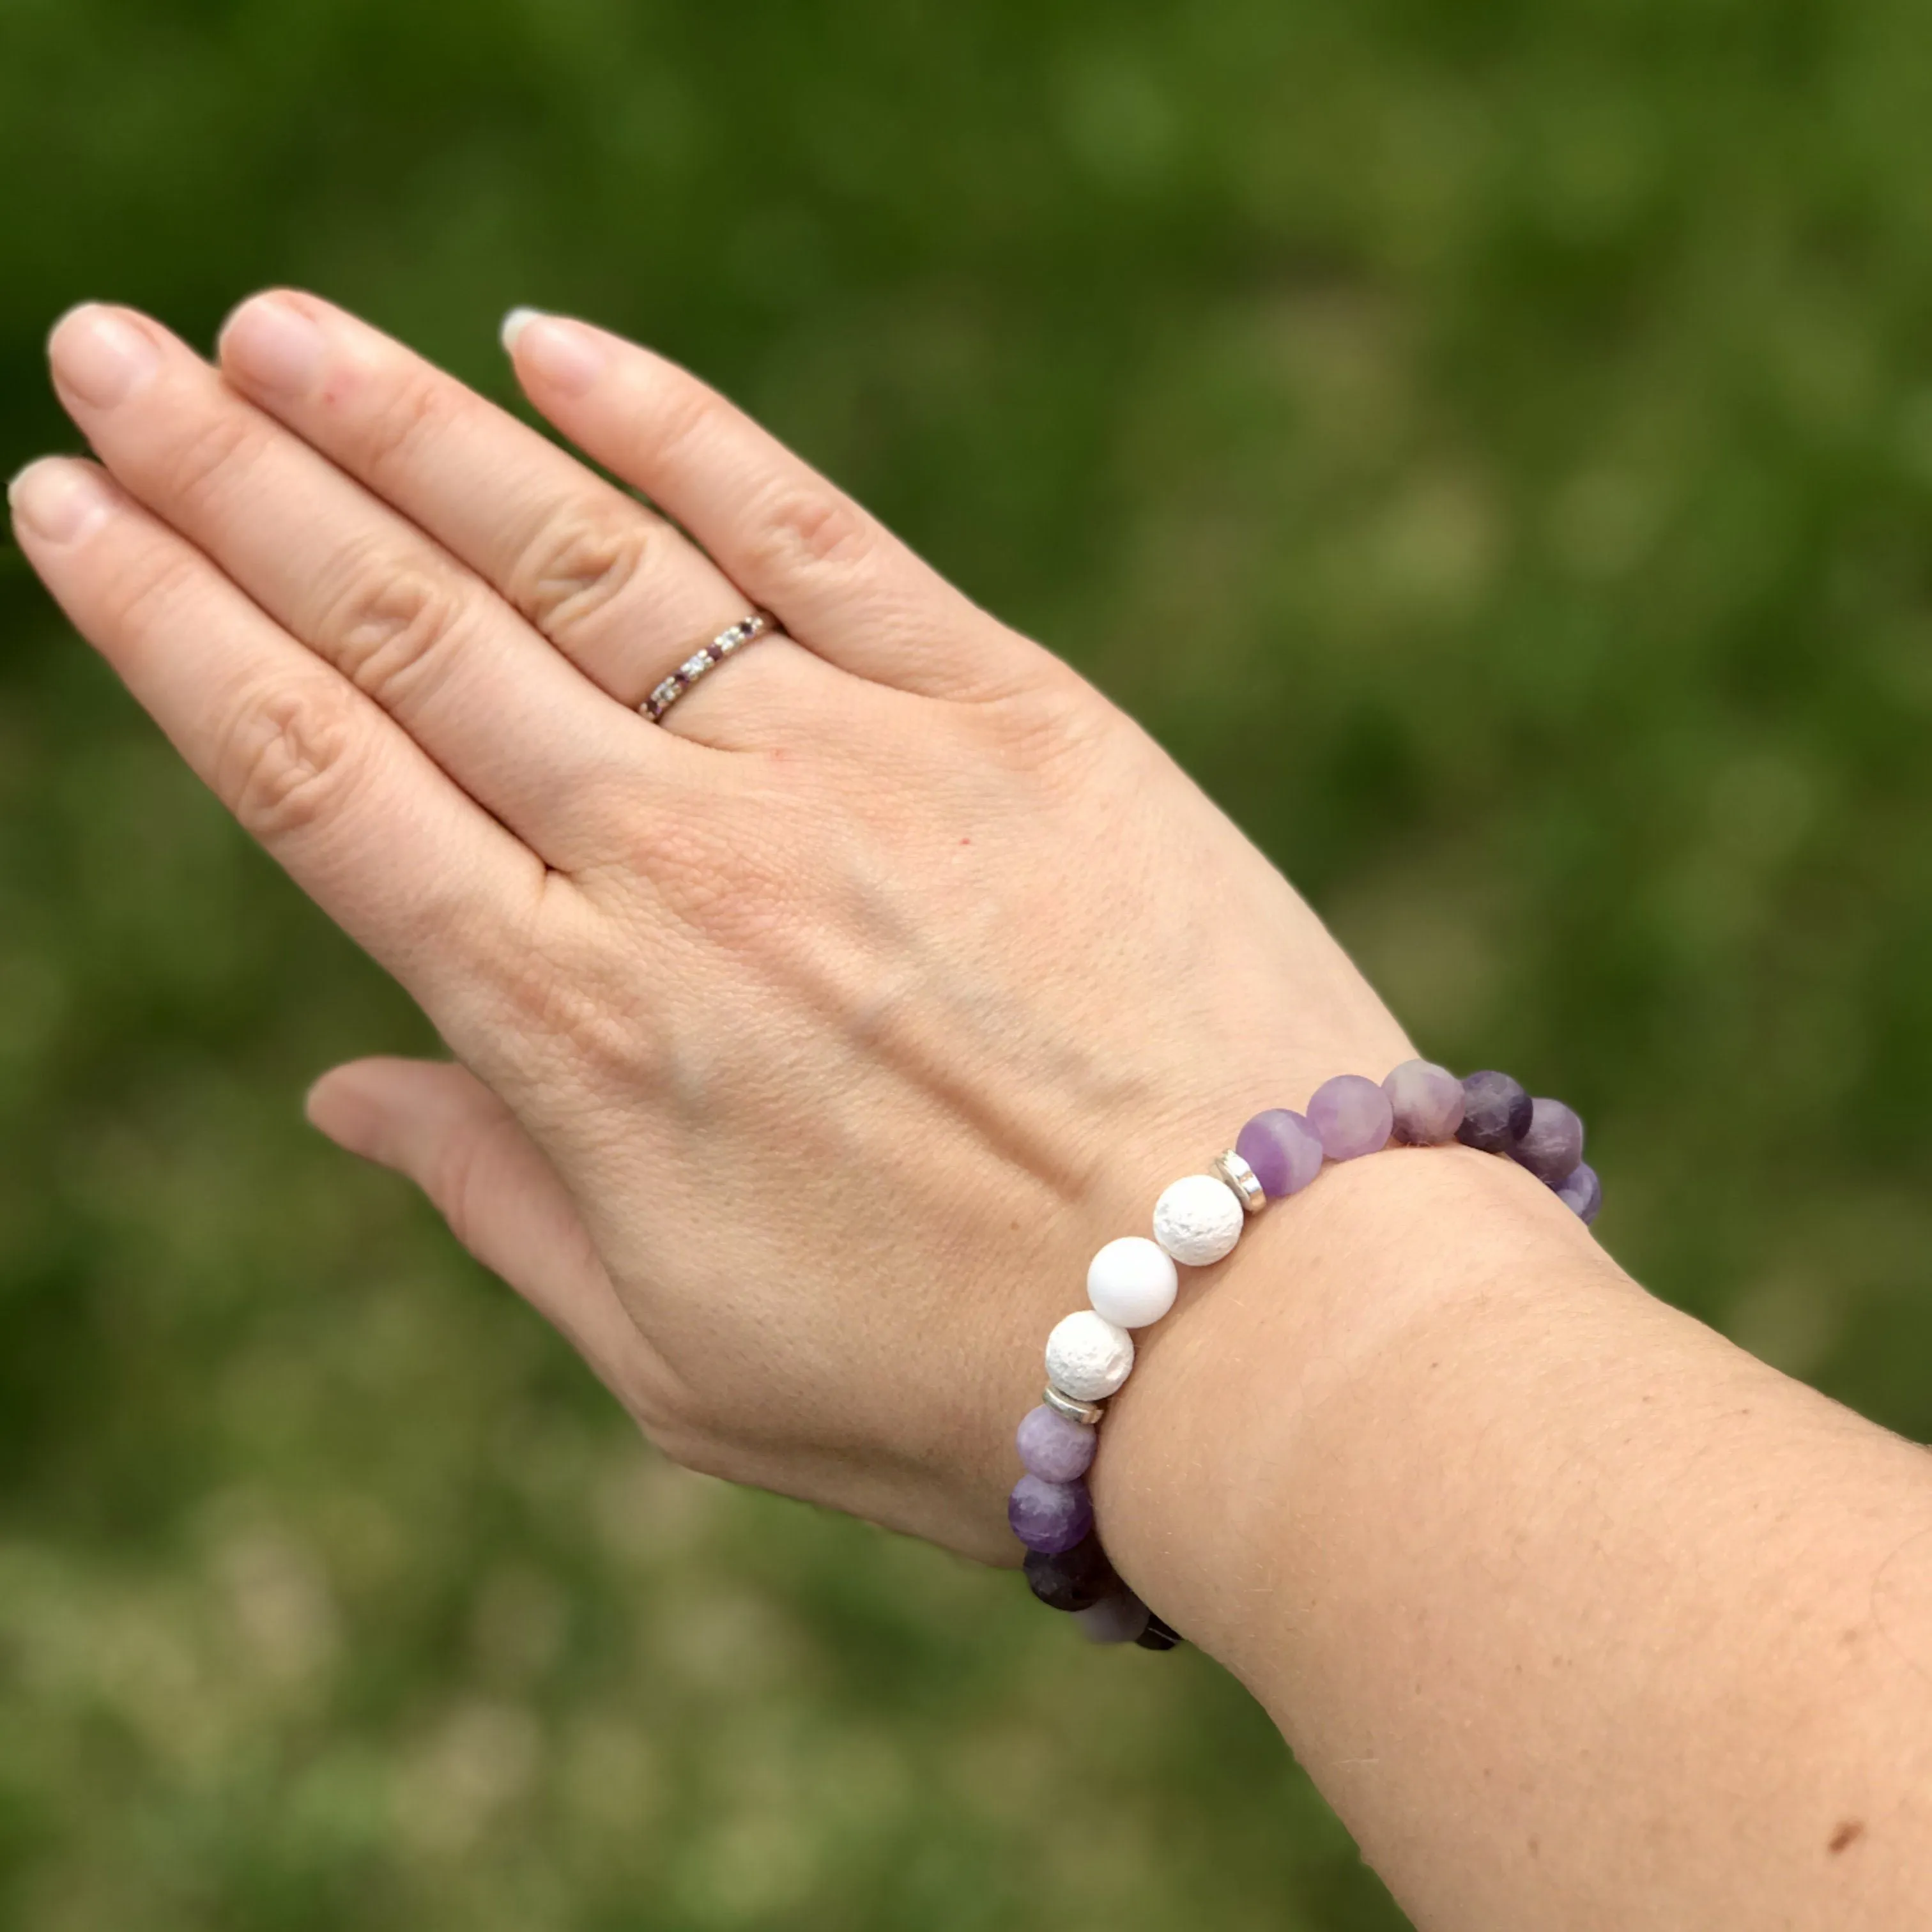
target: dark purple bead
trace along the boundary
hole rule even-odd
[[[1022,1477],[1011,1491],[1009,1504],[1009,1522],[1017,1538],[1030,1550],[1054,1555],[1071,1550],[1087,1536],[1093,1527],[1094,1515],[1090,1498],[1084,1483],[1053,1484],[1030,1474]]]
[[[1147,1626],[1136,1641],[1138,1647],[1155,1651],[1169,1651],[1183,1641],[1178,1633],[1156,1614],[1150,1613]]]
[[[1568,1175],[1553,1189],[1554,1192],[1588,1225],[1593,1223],[1600,1209],[1603,1191],[1598,1175],[1588,1164],[1580,1162]]]
[[[1529,1127],[1511,1151],[1515,1159],[1552,1188],[1564,1180],[1582,1160],[1585,1128],[1580,1118],[1563,1102],[1545,1097],[1537,1097],[1533,1102],[1533,1115]]]
[[[1070,1612],[1086,1610],[1120,1587],[1117,1576],[1097,1538],[1090,1534],[1072,1549],[1059,1553],[1030,1550],[1024,1562],[1024,1573],[1034,1596],[1054,1610]]]
[[[1533,1102],[1525,1088],[1508,1075],[1492,1070],[1472,1073],[1463,1080],[1465,1107],[1463,1119],[1455,1137],[1463,1144],[1491,1154],[1510,1154],[1532,1124]]]
[[[1324,1154],[1319,1136],[1304,1114],[1289,1108],[1272,1108],[1256,1114],[1241,1129],[1234,1150],[1250,1166],[1267,1197],[1275,1199],[1294,1193],[1311,1182],[1320,1172]]]

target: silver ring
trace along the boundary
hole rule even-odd
[[[776,620],[763,609],[757,609],[725,628],[664,679],[638,708],[650,721],[658,723],[675,702],[719,663],[758,638],[778,631]]]

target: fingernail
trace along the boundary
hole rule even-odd
[[[503,325],[503,338],[523,371],[558,389],[574,392],[589,388],[608,366],[608,353],[595,332],[578,322],[526,310],[513,310]]]
[[[66,545],[80,541],[104,523],[115,505],[100,474],[86,464],[58,458],[43,458],[28,465],[12,479],[7,489],[8,501],[15,520],[47,543]]]
[[[159,352],[150,338],[130,321],[91,303],[70,311],[57,322],[50,336],[49,351],[54,371],[60,383],[92,407],[106,410],[120,403],[159,368]]]
[[[381,1161],[388,1118],[381,1106],[358,1083],[352,1066],[334,1068],[312,1084],[304,1099],[304,1114],[312,1126],[344,1150],[365,1159]]]
[[[241,306],[230,318],[218,338],[218,352],[224,369],[231,368],[252,386],[284,395],[298,395],[310,388],[321,364],[326,344],[321,328],[310,318],[290,304],[273,296],[254,298]]]
[[[506,352],[514,354],[518,339],[530,323],[541,318],[543,312],[533,308],[515,307],[508,310],[503,318],[500,329],[500,340]]]

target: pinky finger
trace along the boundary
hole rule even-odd
[[[545,880],[544,865],[450,779],[388,715],[277,626],[196,548],[133,502],[92,464],[50,458],[24,470],[9,490],[17,536],[29,560],[76,627],[100,651],[200,777],[323,910],[410,988],[446,1035],[463,1032],[462,1012],[476,1010],[478,974],[502,945],[498,934],[529,924]]]

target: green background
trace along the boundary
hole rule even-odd
[[[1906,0],[1197,0],[1196,4],[619,4],[619,0],[258,0],[247,4],[0,1],[0,464],[74,444],[41,373],[47,323],[86,296],[140,302],[202,344],[241,293],[284,279],[328,292],[505,396],[495,320],[512,302],[580,310],[692,362],[807,451],[985,602],[1067,655],[1149,722],[1330,918],[1432,1056],[1508,1067],[1583,1110],[1610,1196],[1602,1234],[1652,1287],[1916,1439],[1932,1436],[1932,10]],[[420,1021],[202,796],[8,549],[0,550],[0,1926],[11,1932],[245,1928],[1396,1928],[1403,1922],[1258,1713],[1202,1658],[1091,1653],[1002,1576],[670,1468],[639,1447],[562,1344],[461,1257],[399,1182],[349,1163],[300,1124],[303,1084],[338,1057],[423,1044]]]

